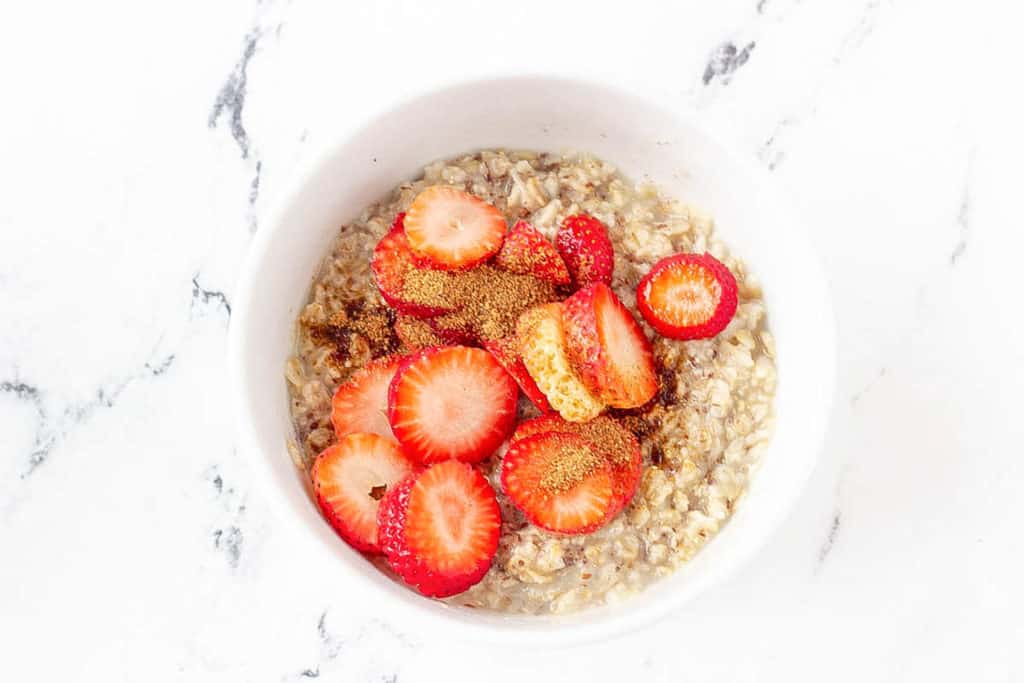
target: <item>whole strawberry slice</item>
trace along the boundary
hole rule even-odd
[[[609,464],[613,479],[613,500],[608,513],[609,519],[620,512],[632,499],[639,484],[642,472],[642,456],[640,444],[634,434],[614,419],[607,416],[600,416],[587,422],[568,422],[553,413],[521,422],[516,428],[510,440],[512,444],[535,435],[553,432],[570,432],[587,440],[591,445]]]
[[[427,348],[406,358],[399,368],[389,388],[388,415],[393,432],[410,457],[423,464],[430,464],[449,459],[477,462],[491,455],[507,437],[513,428],[516,414],[517,384],[494,358],[484,350],[460,346]]]
[[[402,356],[394,355],[373,360],[353,374],[349,379],[337,389],[332,399],[331,419],[336,435],[340,438],[355,432],[375,434],[392,439],[394,438],[387,415],[389,386],[402,360]]]
[[[506,229],[504,218],[498,209],[472,194],[447,186],[431,186],[422,191],[413,201],[405,215],[405,231],[412,251],[440,269],[465,269],[480,263],[500,250]]]
[[[620,408],[633,408],[645,404],[657,393],[658,383],[651,345],[630,311],[622,303],[608,285],[598,282],[581,289],[563,302],[563,317],[569,351],[574,366],[589,389],[608,405]]]
[[[398,214],[391,229],[378,243],[371,258],[371,269],[381,295],[387,303],[399,312],[418,317],[431,317],[451,311],[452,307],[439,302],[414,302],[405,291],[406,278],[409,272],[420,267],[414,254],[410,249],[404,226],[404,214]]]
[[[566,217],[556,235],[555,244],[570,273],[573,285],[578,289],[596,282],[611,284],[614,265],[614,251],[605,225],[595,218],[585,214],[579,214]]]
[[[509,498],[534,525],[553,532],[567,534],[580,534],[592,532],[604,524],[614,503],[614,485],[609,465],[587,440],[578,435],[567,432],[547,432],[522,439],[511,444],[502,461],[501,477],[502,487]]]
[[[324,516],[344,540],[357,549],[366,552],[379,552],[377,516],[379,501],[387,490],[415,471],[417,466],[403,454],[401,448],[392,440],[373,434],[354,433],[346,436],[320,453],[314,462],[310,473],[317,503]]]
[[[551,412],[552,408],[547,399],[529,373],[519,354],[518,345],[514,337],[484,341],[483,346],[502,366],[512,377],[529,400],[543,413]]]
[[[466,463],[446,460],[410,477],[389,491],[382,501],[378,512],[380,544],[392,569],[408,584],[424,595],[432,597],[447,597],[464,591],[481,580],[489,569],[498,546],[501,522],[500,511],[493,489],[478,471]]]
[[[661,259],[640,281],[637,288],[637,307],[649,324],[663,336],[675,339],[688,340],[714,337],[725,328],[735,313],[737,306],[737,282],[726,266],[709,254],[681,253]]]
[[[495,259],[495,264],[504,270],[519,274],[528,274],[557,285],[568,285],[571,280],[569,272],[564,261],[555,248],[539,231],[526,221],[517,221],[506,236],[503,244]]]

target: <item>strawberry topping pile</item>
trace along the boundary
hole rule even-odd
[[[430,597],[446,597],[465,591],[485,576],[497,551],[502,521],[496,493],[483,473],[498,468],[503,493],[533,525],[556,534],[588,534],[604,526],[631,502],[642,473],[641,447],[635,435],[605,409],[637,409],[647,405],[660,389],[651,343],[641,325],[612,289],[615,253],[605,225],[583,213],[565,218],[552,243],[532,224],[520,220],[509,229],[500,211],[476,196],[450,186],[432,186],[420,193],[374,248],[370,267],[382,298],[394,311],[392,328],[402,352],[373,360],[350,375],[333,395],[331,419],[338,441],[318,455],[310,471],[315,498],[324,516],[344,540],[361,552],[383,554],[392,570],[407,584]],[[657,263],[637,287],[637,308],[653,330],[672,339],[711,337],[725,328],[737,308],[737,285],[727,268],[708,254],[676,254]],[[539,416],[516,422],[522,411]],[[509,443],[500,461],[491,458]]]

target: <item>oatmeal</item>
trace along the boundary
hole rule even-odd
[[[469,318],[486,340],[509,336],[522,310],[556,299],[555,287],[523,281],[523,276],[481,265],[471,281],[453,282],[446,271],[425,271],[407,284],[421,299],[443,308],[454,288],[469,287],[482,294],[474,308],[446,313],[427,322],[396,313],[380,295],[370,265],[374,247],[424,188],[439,185],[454,186],[493,204],[509,224],[525,219],[552,242],[565,217],[586,213],[604,223],[615,251],[612,290],[638,321],[651,344],[657,376],[657,395],[639,408],[610,409],[605,413],[636,435],[643,461],[636,493],[622,511],[595,532],[579,535],[558,535],[534,526],[502,490],[501,463],[508,444],[477,466],[495,490],[501,514],[500,538],[491,568],[476,585],[447,599],[453,604],[517,613],[561,613],[623,599],[685,564],[728,521],[770,439],[776,377],[773,340],[765,322],[765,307],[759,285],[716,237],[710,218],[642,183],[632,184],[608,164],[593,157],[493,150],[430,164],[418,180],[405,183],[342,229],[316,278],[297,325],[295,354],[285,367],[297,440],[290,448],[298,465],[307,470],[318,454],[337,441],[331,419],[331,398],[336,389],[370,361],[406,350],[406,342],[428,347],[465,330]],[[659,335],[637,311],[637,286],[655,263],[678,252],[708,253],[732,271],[738,292],[735,313],[725,329],[712,338],[684,341]],[[573,453],[573,468],[555,471],[548,482],[554,490],[575,484],[579,472],[594,469],[593,452]],[[525,398],[519,398],[519,418],[533,417],[538,410]],[[612,433],[604,443],[611,456],[623,449]]]

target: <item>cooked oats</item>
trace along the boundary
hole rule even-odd
[[[727,522],[759,462],[773,429],[772,403],[776,381],[774,338],[766,327],[761,288],[742,263],[717,238],[711,218],[645,184],[632,184],[608,163],[587,155],[488,150],[428,165],[419,179],[399,185],[387,198],[366,208],[358,218],[342,228],[317,276],[297,324],[295,354],[285,369],[297,439],[289,449],[298,463],[307,468],[316,454],[334,440],[330,419],[330,396],[337,386],[371,358],[395,351],[398,341],[382,332],[380,320],[394,320],[378,293],[369,267],[373,247],[422,189],[442,182],[474,193],[497,207],[510,223],[525,218],[550,239],[565,216],[585,211],[607,224],[615,250],[614,290],[640,321],[653,345],[661,388],[650,408],[617,416],[639,436],[645,462],[639,490],[630,505],[604,528],[585,536],[557,536],[530,525],[499,489],[501,450],[481,465],[497,492],[503,519],[501,541],[492,569],[478,585],[448,600],[453,604],[527,614],[560,613],[624,599],[687,562]],[[738,283],[739,307],[728,327],[712,340],[678,341],[659,337],[635,311],[635,287],[654,262],[675,252],[710,252],[732,271]],[[525,417],[533,410],[524,399],[520,405]]]

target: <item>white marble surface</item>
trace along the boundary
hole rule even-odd
[[[1024,679],[1024,551],[1021,522],[1024,517],[1024,316],[1019,312],[1023,135],[1017,3],[883,0],[577,3],[523,0],[512,3],[238,0],[147,3],[16,3],[5,7],[0,31],[0,555],[0,679],[7,681],[361,681],[519,680],[607,681],[1018,681]],[[329,569],[310,565],[251,483],[254,464],[236,447],[228,407],[224,348],[235,276],[272,197],[333,129],[415,84],[510,70],[586,73],[700,112],[789,184],[830,275],[840,327],[838,395],[826,447],[810,487],[770,545],[743,573],[658,627],[615,641],[556,654],[434,644],[333,585]]]

